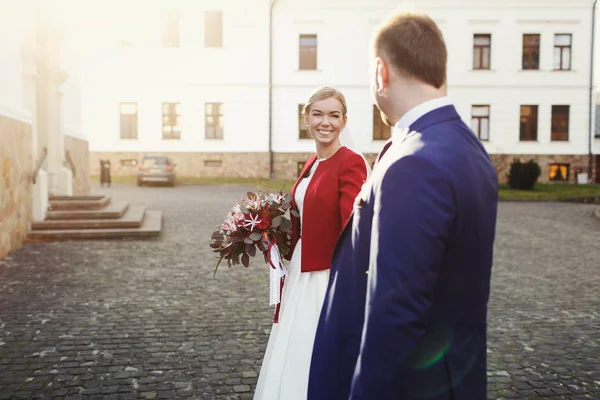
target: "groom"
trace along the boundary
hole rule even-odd
[[[331,276],[316,335],[311,365],[308,400],[384,399],[477,400],[486,398],[486,321],[497,211],[498,188],[495,170],[479,140],[463,121],[446,95],[447,50],[440,30],[430,18],[421,14],[397,13],[384,23],[374,37],[373,97],[385,120],[395,126],[391,140],[386,143],[370,178],[356,200],[352,217],[340,236],[332,261]]]

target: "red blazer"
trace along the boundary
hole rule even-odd
[[[329,269],[335,245],[343,227],[350,215],[353,207],[354,201],[367,177],[365,161],[360,155],[345,147],[341,147],[333,156],[321,162],[310,182],[307,189],[303,204],[303,226],[300,228],[300,219],[293,216],[291,218],[293,225],[292,231],[291,250],[286,258],[290,259],[302,231],[301,266],[301,272],[321,271]],[[294,198],[297,186],[302,179],[307,175],[317,158],[314,154],[306,163],[292,190],[292,207],[298,211]]]

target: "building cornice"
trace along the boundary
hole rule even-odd
[[[582,20],[568,19],[518,19],[516,20],[517,24],[552,24],[573,25],[580,24]]]

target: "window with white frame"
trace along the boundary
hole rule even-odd
[[[299,37],[299,70],[317,70],[317,34],[301,34]]]
[[[537,141],[538,127],[538,105],[520,105],[520,141]]]
[[[569,123],[570,105],[552,105],[551,112],[551,141],[569,141]]]
[[[224,122],[223,107],[223,103],[206,103],[205,108],[205,137],[208,139],[223,139]]]
[[[162,127],[163,133],[163,139],[180,139],[181,134],[180,115],[180,103],[163,103],[162,115],[163,115]]]
[[[390,139],[391,135],[391,127],[383,122],[381,113],[379,109],[376,105],[373,105],[373,131],[372,136],[373,140],[386,140]]]
[[[205,47],[211,47],[218,48],[223,47],[223,11],[206,11],[205,14],[204,39],[205,43]]]
[[[298,111],[299,133],[299,139],[312,139],[308,126],[306,124],[304,116],[303,111],[305,105],[303,104],[298,104]]]
[[[522,70],[539,70],[540,50],[540,34],[523,34],[522,61]]]
[[[554,54],[553,56],[554,70],[571,70],[571,58],[572,34],[555,34],[554,41]]]
[[[481,141],[489,141],[490,115],[490,105],[473,105],[471,115],[472,115],[471,122],[471,128]]]
[[[137,119],[138,121],[137,103],[125,102],[120,104],[120,135],[121,139],[137,139]]]
[[[180,23],[179,12],[173,11],[168,13],[165,24],[163,34],[163,47],[179,47],[180,31]]]
[[[491,34],[475,34],[473,41],[473,70],[490,70],[491,48]]]

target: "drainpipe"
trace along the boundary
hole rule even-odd
[[[593,171],[593,153],[592,148],[593,138],[595,135],[595,121],[592,120],[593,111],[593,107],[595,107],[595,103],[593,99],[593,87],[594,79],[593,81],[594,71],[594,61],[595,53],[594,49],[595,35],[595,12],[596,8],[597,0],[595,0],[593,4],[592,11],[591,45],[591,58],[590,67],[589,90],[589,105],[590,103],[589,122],[590,123],[588,154],[589,158],[588,173],[588,179],[593,179],[592,173]],[[600,168],[598,165],[597,168]]]
[[[268,98],[269,104],[269,111],[268,115],[269,121],[268,123],[269,137],[268,145],[269,149],[269,178],[274,180],[274,155],[272,147],[273,131],[272,123],[273,105],[273,84],[272,82],[273,76],[273,9],[275,4],[277,0],[271,0],[270,3],[269,28],[269,94]]]

